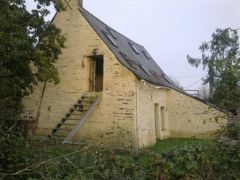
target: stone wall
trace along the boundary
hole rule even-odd
[[[185,137],[208,138],[213,136],[217,129],[219,129],[222,125],[226,125],[227,121],[226,113],[220,111],[197,100],[184,94],[178,92],[174,90],[170,90],[168,96],[168,112],[170,127],[170,137]]]
[[[72,106],[89,88],[89,58],[92,54],[93,50],[99,55],[103,55],[104,61],[104,74],[102,99],[99,105],[90,118],[86,122],[80,130],[75,139],[96,142],[100,144],[105,143],[110,143],[113,147],[114,143],[118,146],[122,143],[132,146],[132,141],[134,141],[133,130],[135,122],[135,76],[123,66],[119,62],[80,13],[77,8],[77,1],[71,1],[71,5],[72,9],[68,8],[67,10],[57,14],[53,22],[60,28],[67,39],[66,43],[66,47],[56,64],[59,71],[60,82],[57,86],[47,83],[41,106],[37,129],[37,133],[41,135],[45,135],[50,133],[52,128],[62,119]],[[39,103],[42,91],[42,85],[39,85],[31,96],[25,98],[23,102],[26,110],[36,113],[39,107]],[[120,141],[122,135],[124,140]]]
[[[155,144],[157,139],[164,139],[168,137],[169,135],[168,111],[168,109],[167,94],[169,90],[165,88],[159,88],[144,81],[137,83],[137,130],[139,146],[140,148],[146,146],[153,145]],[[164,107],[164,112],[165,116],[164,119],[165,123],[165,127],[163,130],[163,126],[161,123],[161,107]],[[158,108],[159,118],[157,123],[159,123],[158,128],[156,124],[155,109],[155,104],[158,104]],[[159,134],[156,134],[158,130]]]

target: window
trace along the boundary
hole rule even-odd
[[[165,107],[164,106],[160,108],[161,118],[161,130],[164,131],[165,129]]]
[[[166,74],[163,74],[164,78],[168,81],[168,83],[172,84],[171,80],[169,78]]]
[[[152,75],[154,77],[158,80],[162,81],[162,79],[161,75],[154,71],[150,70],[150,72]]]
[[[129,42],[128,43],[129,45],[133,50],[136,54],[140,54],[140,52],[133,43]]]
[[[144,66],[140,65],[140,67],[144,73],[145,72],[148,76],[151,76],[150,71],[149,73],[148,68],[147,70]]]
[[[156,103],[154,105],[154,114],[155,124],[155,128],[156,138],[159,139],[160,137],[160,126],[159,121],[160,117],[159,110],[159,105],[160,104]]]
[[[106,27],[108,31],[112,36],[114,39],[117,39],[117,35],[116,34],[111,28],[107,27]]]
[[[143,50],[142,51],[142,52],[145,56],[147,59],[151,59],[151,57],[147,51]]]
[[[125,54],[121,52],[120,53],[122,56],[132,68],[137,69],[139,66],[140,65],[135,62],[135,61]]]
[[[114,39],[110,34],[103,30],[104,31],[102,31],[109,41],[116,47],[118,47],[118,45],[116,41]]]

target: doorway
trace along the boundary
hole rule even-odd
[[[90,59],[90,66],[89,73],[90,71],[89,80],[89,91],[95,91],[100,92],[98,91],[103,91],[103,57],[102,55],[99,55],[95,56],[91,56]]]

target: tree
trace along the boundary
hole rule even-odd
[[[1,143],[0,150],[0,170],[3,169],[6,171],[16,170],[18,165],[23,164],[22,148],[24,147],[23,130],[23,124],[21,120],[19,122],[21,110],[20,104],[22,97],[32,93],[34,85],[35,85],[39,82],[49,82],[58,83],[59,81],[57,68],[54,65],[64,46],[65,37],[61,35],[61,31],[51,23],[44,20],[44,18],[50,13],[47,8],[50,4],[54,5],[56,10],[59,11],[64,9],[63,3],[59,0],[35,0],[37,7],[30,12],[26,10],[25,0],[0,0],[0,145]]]
[[[46,7],[53,3],[54,3],[56,9],[59,10],[63,9],[63,5],[60,1],[48,0],[37,0],[37,8],[30,12],[26,11],[25,0],[2,0],[0,3],[0,55],[0,99],[8,97],[11,97],[18,102],[22,97],[31,93],[34,85],[35,84],[40,81],[48,81],[56,83],[59,82],[57,70],[54,65],[54,63],[61,52],[61,48],[64,47],[64,37],[61,35],[60,30],[50,23],[45,21],[44,18],[49,12]]]
[[[228,29],[217,29],[212,35],[212,40],[209,42],[203,42],[199,48],[202,54],[202,58],[193,58],[188,55],[187,57],[188,61],[192,66],[199,67],[199,65],[203,65],[203,69],[207,69],[208,73],[207,77],[204,80],[204,84],[209,83],[210,93],[210,101],[221,107],[231,111],[236,111],[237,108],[240,101],[240,91],[239,87],[240,77],[240,60],[239,41],[238,30],[236,29],[226,28]]]

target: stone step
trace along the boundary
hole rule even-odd
[[[83,108],[71,108],[71,112],[73,113],[75,111],[86,111],[90,108],[85,108],[87,107]]]
[[[66,121],[70,119],[76,119],[80,120],[81,118],[84,114],[84,112],[80,112],[76,111],[74,112],[68,117]]]
[[[69,134],[70,130],[68,131],[59,130],[55,133],[54,134],[53,136],[61,137],[65,137]]]
[[[96,92],[90,92],[86,93],[82,96],[85,97],[96,97],[100,95],[100,93]]]
[[[77,125],[80,120],[70,120],[68,121],[67,121],[60,127],[65,126],[73,126]]]
[[[75,104],[74,103],[73,108],[78,108],[87,107],[87,108],[93,104],[91,103],[83,103],[81,104]]]
[[[66,131],[70,132],[75,126],[76,125],[68,125],[64,126],[60,129],[57,131]]]
[[[71,108],[73,109],[72,114],[74,111],[83,112],[84,112],[88,111],[88,108],[86,109],[87,108],[83,109]]]
[[[83,101],[79,101],[81,102],[78,101],[75,105],[74,103],[74,106],[77,105],[75,106],[80,105],[89,105],[89,106],[96,100],[94,99],[87,99]]]
[[[60,137],[61,138],[65,138],[72,129],[79,123],[81,119],[84,115],[89,109],[90,107],[95,101],[99,95],[99,93],[95,92],[91,92],[84,94],[77,102],[77,103],[73,105],[73,106],[65,116],[65,117],[62,118],[60,124],[59,122],[53,130],[50,136]]]

